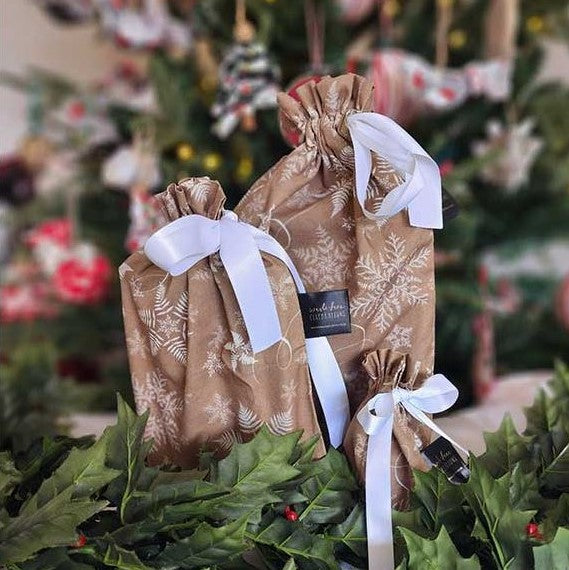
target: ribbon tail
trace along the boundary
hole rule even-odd
[[[246,327],[253,352],[259,353],[282,339],[282,334],[279,318],[276,307],[268,276],[256,242],[245,224],[238,223],[224,224],[222,218],[221,223],[221,242],[220,255],[237,299]]]
[[[393,538],[392,521],[391,496],[391,443],[393,424],[393,416],[391,413],[381,425],[378,431],[369,436],[366,463],[366,519],[368,543],[368,564],[370,569],[390,570],[394,568]]]

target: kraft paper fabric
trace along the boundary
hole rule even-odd
[[[150,410],[146,436],[155,439],[150,461],[154,463],[170,463],[190,468],[197,466],[199,450],[214,451],[219,457],[227,454],[234,443],[249,440],[264,422],[273,433],[280,435],[303,428],[305,439],[320,432],[314,406],[311,382],[306,362],[305,341],[295,284],[286,265],[267,254],[261,253],[268,274],[283,332],[283,340],[258,354],[253,354],[234,293],[218,254],[203,259],[184,274],[174,277],[152,264],[142,252],[135,252],[120,268],[125,331],[136,405],[139,412]],[[219,184],[207,178],[193,178],[171,185],[157,197],[167,222],[189,214],[198,214],[218,220],[226,198]],[[324,447],[321,436],[316,454],[323,455]]]
[[[372,111],[373,86],[369,80],[350,74],[335,78],[327,77],[317,83],[309,82],[298,89],[299,102],[283,92],[279,96],[281,126],[301,134],[301,144],[257,180],[238,205],[236,211],[240,218],[267,231],[283,245],[298,269],[308,292],[348,288],[351,311],[352,333],[328,337],[346,381],[352,413],[358,408],[367,391],[367,378],[361,366],[362,355],[377,348],[391,348],[409,353],[411,361],[432,369],[434,354],[434,318],[435,308],[433,230],[411,227],[405,210],[386,221],[365,218],[355,195],[353,146],[345,122],[350,113]],[[368,189],[366,206],[370,211],[376,209],[388,192],[401,182],[400,176],[386,160],[374,154],[373,170]]]
[[[430,442],[431,430],[412,417],[401,405],[394,409],[393,436],[391,446],[391,494],[393,507],[402,510],[407,508],[409,494],[412,487],[412,468],[427,471],[428,467],[419,450]],[[362,364],[369,378],[368,391],[360,408],[364,407],[368,400],[380,393],[392,391],[396,387],[412,390],[418,388],[430,374],[419,362],[412,360],[409,354],[403,354],[390,349],[372,351],[366,355]],[[365,484],[365,472],[368,437],[357,418],[355,416],[349,425],[344,441],[344,450],[360,481]]]

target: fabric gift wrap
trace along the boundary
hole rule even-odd
[[[185,467],[197,466],[199,450],[212,450],[223,456],[235,442],[247,441],[264,423],[277,435],[303,428],[305,438],[321,433],[314,406],[302,323],[295,284],[287,265],[278,259],[261,251],[261,271],[263,265],[270,284],[267,288],[276,308],[283,337],[256,352],[252,348],[245,320],[223,261],[223,245],[220,253],[196,255],[191,268],[175,276],[159,268],[141,251],[130,256],[120,269],[125,329],[135,398],[138,411],[150,410],[146,434],[155,440],[151,458],[154,463],[168,462]],[[189,235],[181,241],[199,249],[223,225],[237,223],[235,216],[223,211],[225,196],[219,184],[206,178],[195,178],[172,184],[157,197],[166,219],[172,222],[186,217],[203,225],[206,233],[196,238]],[[226,249],[239,244],[233,238]],[[323,453],[324,447],[321,439],[317,452]],[[239,224],[240,228],[228,228],[241,232],[246,224]],[[154,236],[175,225],[171,223]]]
[[[437,165],[405,131],[387,117],[372,112],[373,87],[370,81],[354,75],[345,75],[335,78],[325,77],[318,83],[310,82],[297,89],[298,101],[285,93],[278,96],[283,131],[299,133],[301,143],[256,182],[235,209],[240,218],[267,231],[281,243],[291,257],[309,292],[342,289],[348,289],[351,317],[351,333],[330,336],[329,340],[347,383],[352,412],[358,408],[368,390],[367,376],[361,365],[361,356],[376,347],[407,351],[411,370],[419,363],[427,370],[432,368],[434,353],[434,320],[435,302],[432,228],[442,227],[442,216],[440,174]]]

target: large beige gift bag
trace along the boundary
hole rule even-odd
[[[353,74],[336,78],[326,77],[318,83],[309,82],[298,89],[299,102],[285,93],[278,95],[283,130],[297,132],[302,142],[255,183],[235,209],[241,218],[266,230],[281,243],[291,257],[309,292],[347,289],[351,315],[351,333],[328,336],[347,385],[352,412],[358,408],[368,390],[367,374],[361,364],[363,353],[378,349],[394,349],[408,353],[411,367],[418,363],[429,371],[433,367],[435,296],[433,274],[433,228],[442,226],[440,178],[436,164],[410,136],[388,118],[372,112],[372,83]]]

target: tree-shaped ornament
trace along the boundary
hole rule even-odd
[[[227,51],[220,65],[217,97],[211,111],[216,120],[212,131],[221,139],[227,138],[240,122],[244,131],[249,132],[256,130],[256,119],[255,114],[257,110],[276,107],[276,97],[279,90],[280,69],[271,59],[265,46],[255,40],[255,28],[246,18],[244,0],[236,0],[236,21],[234,29],[234,43]]]

